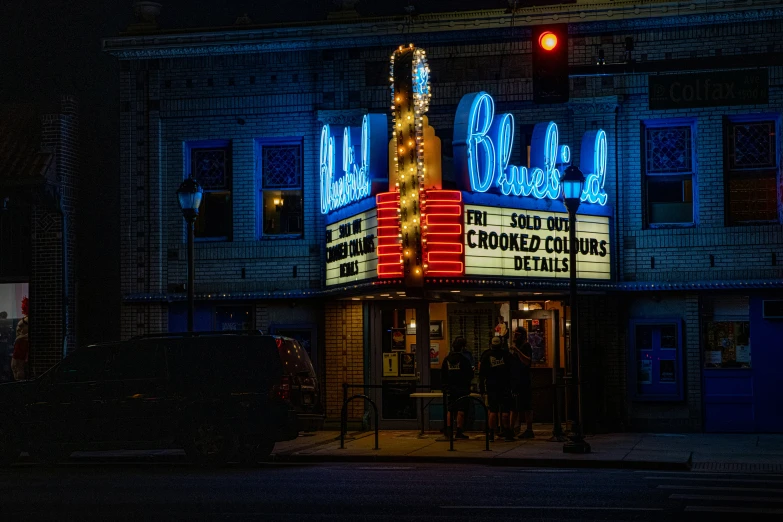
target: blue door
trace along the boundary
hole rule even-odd
[[[753,392],[755,405],[756,431],[762,433],[766,432],[783,433],[783,395],[780,390],[783,382],[783,320],[777,319],[763,319],[762,314],[762,304],[763,298],[751,298],[750,305],[750,316],[752,329],[753,359]]]

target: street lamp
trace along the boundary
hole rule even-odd
[[[194,225],[198,215],[203,193],[202,187],[198,183],[190,174],[190,177],[182,182],[177,191],[177,195],[180,207],[187,224],[188,265],[187,294],[188,305],[187,320],[187,331],[192,333],[193,329],[194,303]]]
[[[577,274],[576,255],[579,248],[576,236],[576,214],[581,202],[581,196],[585,180],[584,175],[578,167],[573,165],[568,167],[560,180],[563,187],[563,200],[569,214],[569,239],[570,273],[571,338],[573,372],[577,387],[577,422],[569,441],[564,444],[563,449],[564,453],[590,453],[591,449],[589,444],[584,439],[583,429],[580,364],[580,350],[578,334],[576,274]]]

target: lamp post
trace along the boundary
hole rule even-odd
[[[187,284],[187,298],[188,302],[187,321],[187,331],[192,333],[193,329],[194,303],[194,225],[198,215],[203,193],[202,188],[191,174],[190,177],[182,182],[177,191],[177,195],[180,207],[187,224],[188,267]]]
[[[577,272],[577,266],[576,255],[579,248],[576,236],[576,214],[581,202],[581,196],[585,180],[584,175],[578,167],[573,165],[567,168],[560,181],[563,187],[563,200],[569,214],[569,239],[570,273],[571,341],[573,371],[577,386],[577,423],[569,440],[564,445],[562,450],[566,453],[590,453],[591,449],[589,444],[584,440],[582,412],[580,358],[580,349],[578,333],[576,276]]]

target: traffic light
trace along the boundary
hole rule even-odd
[[[568,36],[567,23],[554,25],[534,27],[532,31],[532,63],[533,97],[535,103],[563,103],[569,101],[568,60]]]

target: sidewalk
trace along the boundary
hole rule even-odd
[[[575,467],[724,471],[783,472],[783,435],[719,434],[663,434],[621,433],[589,436],[585,439],[592,445],[592,453],[584,455],[562,453],[562,443],[548,441],[552,431],[540,426],[535,431],[536,439],[513,442],[495,442],[490,444],[490,452],[485,451],[484,433],[469,433],[471,440],[454,442],[454,451],[449,451],[449,444],[440,433],[428,432],[422,438],[417,431],[379,431],[379,450],[374,450],[374,432],[349,433],[345,443],[345,449],[339,449],[339,432],[321,432],[317,437],[325,442],[316,445],[302,437],[292,442],[277,444],[273,458],[277,462],[464,462],[508,466]]]
[[[551,435],[551,426],[536,425],[536,439],[506,443],[501,441],[490,443],[490,452],[485,451],[484,433],[471,432],[469,441],[454,441],[454,451],[449,451],[449,444],[439,432],[428,432],[421,438],[418,431],[379,431],[379,450],[374,450],[374,432],[348,432],[344,449],[340,449],[338,431],[326,431],[302,435],[295,440],[276,444],[272,457],[273,462],[352,462],[471,463],[491,465],[529,467],[600,468],[753,472],[783,472],[783,435],[723,434],[671,434],[621,433],[587,436],[593,452],[583,455],[562,453],[562,443],[547,441]],[[176,450],[128,451],[77,452],[72,455],[71,460],[86,461],[95,459],[117,461],[185,461],[184,451]]]

